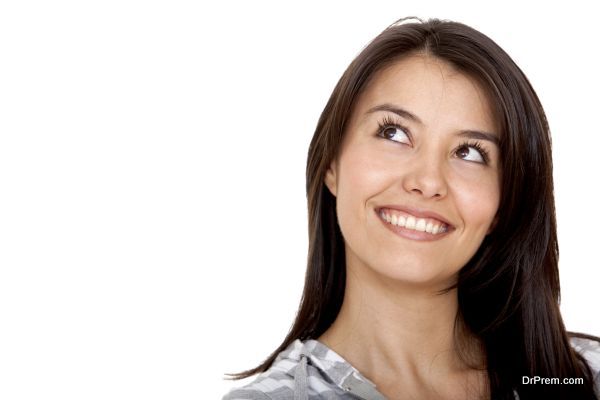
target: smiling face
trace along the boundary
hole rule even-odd
[[[498,132],[487,97],[476,81],[435,57],[413,54],[380,71],[375,75],[358,99],[348,123],[340,151],[327,172],[324,182],[336,199],[338,221],[345,243],[347,268],[365,268],[389,278],[414,285],[443,286],[453,283],[457,273],[475,253],[492,226],[499,202],[500,182]]]

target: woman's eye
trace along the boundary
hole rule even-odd
[[[486,163],[486,159],[481,150],[475,148],[475,147],[464,145],[457,149],[456,154],[459,158],[469,161],[481,163]]]
[[[410,140],[406,132],[401,128],[397,126],[387,126],[380,129],[379,135],[384,138],[401,143],[410,144]]]

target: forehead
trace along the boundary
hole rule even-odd
[[[417,54],[405,57],[380,70],[374,74],[359,97],[352,118],[359,118],[372,107],[383,104],[389,104],[408,109],[426,124],[444,123],[453,125],[458,129],[481,129],[498,132],[498,127],[493,114],[492,105],[482,86],[472,77],[460,71],[447,62],[433,56]]]

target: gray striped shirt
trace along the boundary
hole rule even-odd
[[[281,352],[268,370],[258,375],[254,381],[244,386],[233,389],[224,396],[222,400],[315,400],[340,399],[387,400],[377,389],[375,385],[339,355],[322,343],[316,340],[301,341],[297,339],[289,345],[287,349]],[[571,343],[575,350],[585,357],[593,371],[595,377],[596,393],[600,396],[600,343],[588,339],[572,338]],[[515,391],[515,399],[519,400],[518,395]]]

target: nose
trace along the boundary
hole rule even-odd
[[[425,156],[422,154],[410,161],[404,175],[403,186],[407,192],[421,195],[426,198],[442,198],[446,196],[448,191],[447,183],[443,168],[443,164],[441,160],[434,156]]]

